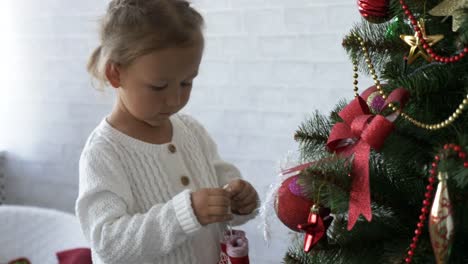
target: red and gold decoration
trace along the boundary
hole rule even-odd
[[[372,95],[377,91],[377,87],[371,87],[363,93],[363,97],[358,96],[338,114],[345,122],[336,123],[332,129],[327,144],[329,150],[346,157],[354,155],[351,175],[352,179],[350,195],[348,218],[348,230],[352,229],[361,213],[370,222],[372,218],[369,179],[369,159],[371,149],[379,151],[387,138],[393,130],[394,126],[392,122],[395,118],[393,116],[388,118],[380,114],[372,114],[366,101]],[[389,98],[385,98],[386,102],[379,108],[385,108],[392,103],[398,102],[402,108],[407,100],[408,95],[407,91],[403,89],[398,89],[393,92]]]
[[[404,260],[407,263],[411,263],[425,222],[429,213],[429,207],[431,204],[431,199],[434,194],[434,185],[437,177],[439,180],[436,196],[433,203],[429,220],[429,230],[432,244],[437,264],[443,264],[448,263],[449,251],[453,235],[453,228],[452,211],[448,194],[446,181],[448,177],[446,172],[438,172],[438,165],[440,161],[451,153],[455,153],[455,156],[462,160],[464,168],[468,168],[467,155],[462,151],[461,147],[454,144],[445,144],[443,152],[435,156],[430,171],[429,182],[426,187],[425,197],[417,225],[410,245]]]
[[[452,16],[452,29],[455,33],[459,29],[463,21],[468,18],[468,0],[444,0],[438,5],[429,11],[429,14],[436,16]]]
[[[422,31],[420,26],[419,26],[418,22],[413,14],[406,4],[405,0],[400,0],[401,6],[413,27],[420,42],[422,46],[430,57],[439,62],[446,63],[453,63],[457,62],[467,55],[468,51],[468,46],[466,46],[457,54],[450,56],[441,56],[434,52],[434,51],[429,43],[427,43],[425,39]],[[467,1],[463,0],[461,1]],[[458,1],[460,0],[455,0]]]
[[[357,2],[359,11],[364,18],[370,22],[375,23],[383,23],[391,19],[390,13],[389,0],[358,0]]]
[[[447,172],[439,172],[438,177],[439,182],[429,218],[429,230],[432,244],[437,264],[441,264],[448,263],[449,251],[453,242],[454,230],[453,216],[452,207],[448,191],[447,182],[448,176]]]
[[[398,107],[392,103],[387,104],[389,108],[396,112],[401,111],[400,115],[405,119],[410,122],[414,125],[424,129],[431,130],[433,131],[448,127],[451,124],[456,120],[457,120],[464,110],[468,109],[468,93],[462,100],[462,101],[451,115],[442,122],[429,124],[419,121],[413,117],[402,111],[401,107],[402,106]],[[390,97],[388,96],[382,88],[383,86],[380,81],[377,75],[375,70],[367,48],[363,39],[357,34],[353,34],[352,37],[356,38],[359,42],[361,46],[370,72],[373,79],[375,83],[375,87],[384,100]],[[353,59],[354,83],[354,92],[356,97],[359,96],[358,77],[358,63],[356,58]]]
[[[444,38],[444,36],[440,34],[427,36],[426,34],[424,21],[421,19],[418,23],[419,31],[414,34],[414,36],[406,35],[400,35],[400,38],[411,47],[410,51],[407,57],[407,64],[411,64],[419,57],[423,57],[426,61],[430,62],[433,60],[432,57],[427,54],[425,49],[423,48],[423,44],[422,39],[430,47],[432,46]],[[418,32],[421,32],[421,36],[420,38]]]

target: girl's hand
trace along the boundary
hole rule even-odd
[[[225,190],[221,188],[208,188],[206,189],[201,189],[192,193],[191,195],[192,205],[194,212],[200,224],[205,225],[212,223],[229,221],[233,219],[230,208],[231,204],[230,197],[229,193]]]
[[[256,191],[250,183],[241,179],[237,179],[230,182],[225,188],[230,192],[231,196],[231,208],[233,213],[241,215],[251,214],[258,206],[258,195]]]

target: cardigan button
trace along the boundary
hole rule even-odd
[[[176,148],[174,144],[170,144],[168,147],[168,148],[171,153],[175,153],[176,152]]]
[[[186,176],[182,176],[181,179],[180,179],[183,186],[188,186],[190,183],[190,179]]]

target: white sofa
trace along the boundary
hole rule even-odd
[[[81,247],[89,247],[81,232],[77,218],[71,214],[50,209],[24,206],[0,205],[0,263],[2,264],[19,257],[26,257],[30,260],[32,264],[57,264],[56,252]]]

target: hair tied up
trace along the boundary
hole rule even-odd
[[[139,8],[138,1],[136,0],[113,0],[113,2],[110,6],[110,10],[108,11],[117,11],[117,10],[125,8],[125,9],[130,8]]]

